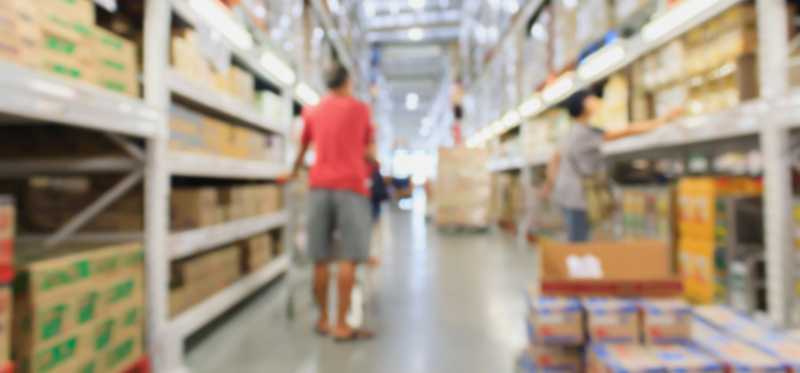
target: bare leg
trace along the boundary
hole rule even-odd
[[[338,264],[338,274],[337,313],[335,329],[333,334],[337,337],[346,337],[352,334],[352,329],[347,325],[346,318],[351,302],[351,296],[355,278],[356,263],[347,261],[343,261]]]
[[[328,317],[328,299],[329,277],[329,264],[325,262],[315,264],[314,279],[314,294],[320,311],[320,315],[317,326],[317,330],[322,333],[328,333],[330,329]]]

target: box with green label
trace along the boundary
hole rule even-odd
[[[41,45],[42,35],[39,25],[37,8],[27,0],[6,0],[0,3],[0,33],[5,36],[0,42],[0,59],[6,60],[32,68],[38,68],[40,60],[39,47]]]
[[[40,50],[41,68],[46,71],[58,75],[70,78],[87,81],[94,81],[91,75],[94,71],[90,57],[91,48],[87,41],[90,35],[89,31],[91,26],[84,24],[77,23],[56,13],[43,13],[40,18],[40,23],[42,34],[42,42]]]
[[[92,0],[33,0],[32,2],[40,9],[54,14],[58,14],[65,19],[84,24],[95,24],[95,8]]]
[[[95,71],[94,73],[95,83],[107,89],[132,96],[138,96],[139,92],[138,71],[138,53],[136,44],[99,27],[94,27],[91,44],[92,54],[95,59],[94,64]]]

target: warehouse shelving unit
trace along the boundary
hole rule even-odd
[[[188,257],[261,233],[277,229],[289,229],[288,209],[275,213],[227,222],[213,226],[177,232],[169,232],[168,196],[172,177],[237,180],[242,181],[274,181],[288,171],[288,162],[274,162],[234,159],[217,156],[169,151],[165,135],[148,145],[147,231],[146,235],[149,288],[148,293],[149,320],[148,329],[148,348],[156,372],[189,372],[184,362],[184,345],[187,338],[288,270],[289,260],[286,253],[274,259],[265,267],[245,276],[229,287],[171,319],[168,315],[169,294],[168,283],[170,261]],[[283,118],[267,118],[254,107],[190,81],[170,67],[168,44],[172,19],[176,16],[195,27],[213,27],[185,0],[147,1],[145,18],[145,100],[165,114],[173,101],[188,102],[210,114],[234,119],[239,122],[286,138],[291,120],[296,78],[294,71],[277,74],[269,69],[262,60],[267,52],[272,58],[283,57],[283,52],[254,44],[246,49],[224,36],[233,57],[260,79],[267,81],[280,90],[287,109]],[[165,128],[169,128],[165,115],[160,124]]]
[[[794,295],[792,283],[794,268],[790,201],[791,197],[789,131],[800,127],[800,93],[789,89],[788,79],[789,53],[787,23],[774,21],[787,18],[787,7],[784,1],[756,0],[758,28],[758,59],[760,98],[721,112],[683,119],[650,133],[605,144],[602,151],[609,157],[642,155],[655,150],[662,152],[679,151],[688,147],[743,138],[757,139],[764,162],[764,196],[768,301],[770,319],[777,324],[787,325]],[[681,17],[671,11],[660,17],[661,26],[659,30],[651,29],[604,47],[586,59],[584,71],[563,76],[549,87],[558,87],[542,94],[529,95],[516,107],[508,109],[519,114],[516,121],[515,116],[504,115],[474,134],[470,141],[472,145],[484,144],[503,133],[544,112],[572,93],[608,76],[691,29],[742,2],[738,0],[686,0],[694,9]],[[527,170],[546,165],[554,150],[546,147],[531,154],[519,149],[517,155],[505,156],[492,162],[492,171],[499,172],[522,169],[522,183],[531,184]],[[523,32],[523,24],[509,32]]]

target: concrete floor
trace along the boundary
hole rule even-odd
[[[299,373],[373,373],[514,372],[515,361],[526,344],[524,321],[526,312],[523,291],[534,279],[534,256],[532,250],[515,248],[512,236],[495,233],[444,234],[426,224],[421,211],[409,212],[395,209],[386,216],[391,237],[382,254],[383,265],[377,273],[375,304],[369,316],[369,324],[379,335],[375,340],[350,344],[338,344],[313,334],[311,330],[315,316],[309,300],[299,307],[298,316],[294,321],[287,320],[285,312],[287,286],[278,283],[234,315],[206,337],[189,352],[188,362],[194,373],[238,373],[290,372]]]

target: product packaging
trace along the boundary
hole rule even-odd
[[[639,327],[638,309],[636,302],[632,300],[612,298],[588,298],[583,301],[583,306],[586,312],[587,322],[587,330],[590,342],[603,344],[608,343],[633,344],[638,343],[640,334]]]

